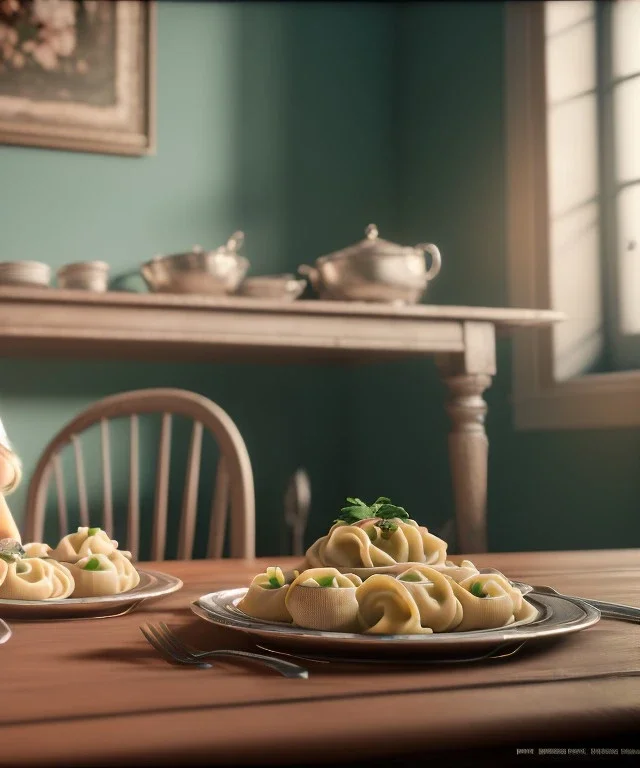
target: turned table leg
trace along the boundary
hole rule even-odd
[[[451,420],[451,430],[449,436],[449,454],[456,518],[457,543],[459,551],[465,553],[479,553],[487,551],[487,521],[486,517],[488,452],[489,446],[484,424],[487,406],[482,393],[490,386],[491,377],[484,375],[462,375],[445,378],[449,393],[449,399],[446,407]]]
[[[491,376],[495,371],[495,337],[493,325],[484,323],[466,323],[464,327],[465,349],[464,354],[440,356],[437,361],[449,395],[446,406],[451,422],[449,438],[449,455],[454,497],[457,546],[459,552],[469,554],[487,552],[487,513],[488,441],[484,425],[487,408],[483,393],[491,384]]]

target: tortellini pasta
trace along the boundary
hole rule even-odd
[[[94,597],[119,594],[134,588],[140,583],[140,575],[130,561],[130,553],[117,550],[117,542],[110,540],[106,534],[98,528],[90,529],[85,527],[62,539],[55,551],[43,542],[33,542],[23,545],[16,539],[0,539],[0,599],[31,600],[36,601],[83,597]],[[58,557],[70,557],[69,561],[60,561],[51,555],[55,552]],[[104,550],[94,554],[91,547]]]
[[[254,577],[246,594],[237,607],[249,616],[270,621],[291,622],[291,616],[285,604],[285,600],[289,587],[284,572],[278,567],[268,567],[266,571]],[[298,571],[294,571],[294,578],[298,575]]]
[[[299,574],[292,580],[286,579],[279,568],[273,567],[255,577],[238,607],[250,616],[267,620],[290,622],[306,629],[385,635],[457,632],[490,629],[535,619],[538,612],[500,572],[480,573],[472,562],[463,559],[458,565],[447,559],[447,543],[407,516],[407,511],[392,504],[388,498],[380,497],[370,506],[356,498],[350,498],[331,528],[308,549]]]
[[[421,626],[420,612],[416,603],[411,594],[398,579],[386,574],[374,574],[364,581],[355,594],[359,609],[358,615],[363,632],[370,634],[423,634],[432,633],[431,628]]]
[[[49,554],[51,550],[50,546],[41,542],[32,542],[23,545],[25,552],[25,557],[32,558],[38,557],[43,558],[49,557]]]
[[[69,563],[75,563],[91,554],[98,555],[98,554],[109,555],[117,550],[124,556],[130,560],[132,555],[128,552],[118,550],[118,542],[109,538],[105,531],[97,527],[79,527],[77,531],[62,538],[55,549],[51,549],[48,556],[60,562]]]
[[[29,600],[44,600],[66,598],[71,594],[74,588],[74,581],[68,569],[55,561],[39,558],[16,558],[12,562],[0,561],[0,599]]]
[[[462,621],[455,627],[456,631],[466,631],[502,627],[517,621],[535,618],[536,612],[532,605],[525,600],[521,592],[512,586],[502,574],[492,573],[473,576],[457,583],[450,579],[452,590],[462,607]]]
[[[451,580],[436,570],[425,566],[413,566],[397,576],[397,579],[409,593],[417,605],[420,618],[420,626],[428,628],[435,632],[445,632],[456,628],[462,620],[463,612],[462,605],[455,595],[451,586]]]
[[[388,519],[371,518],[351,524],[338,521],[332,526],[327,535],[319,539],[307,550],[305,563],[307,567],[335,567],[343,569],[360,568],[376,568],[411,562],[421,563],[429,565],[444,565],[446,558],[446,542],[431,534],[426,527],[420,526],[413,520],[394,518]]]
[[[137,586],[140,580],[140,576],[129,560],[119,552],[114,550],[111,554],[91,554],[78,560],[77,562],[66,565],[72,575],[75,585],[71,597],[78,598],[93,597],[120,594]]]
[[[343,574],[334,568],[317,568],[307,570],[296,577],[289,588],[285,600],[286,607],[293,620],[297,625],[308,629],[351,632],[357,631],[358,621],[358,602],[356,598],[356,590],[362,583],[360,578],[352,574]]]

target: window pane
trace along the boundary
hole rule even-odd
[[[586,19],[593,17],[595,2],[587,0],[554,0],[554,2],[545,2],[545,28],[548,36],[552,36],[560,33],[580,23]]]
[[[598,151],[597,104],[595,95],[588,95],[549,109],[547,124],[548,138],[549,204],[552,219],[590,201],[594,201],[598,194]]]
[[[640,73],[640,2],[636,0],[620,0],[612,5],[613,59],[613,73],[616,78]]]
[[[635,78],[617,84],[614,88],[614,108],[616,159],[616,179],[618,183],[640,180],[640,78]]]
[[[547,104],[554,104],[595,89],[597,84],[596,75],[596,30],[593,3],[585,3],[591,10],[591,15],[582,17],[578,25],[573,24],[551,34],[547,26],[546,69]],[[554,16],[555,6],[565,6],[564,2],[546,4],[547,18]],[[584,5],[571,2],[567,5]]]
[[[618,218],[619,289],[621,302],[620,322],[622,334],[635,334],[640,333],[640,184],[636,184],[619,191],[617,208]]]
[[[599,157],[595,2],[547,2],[545,6],[548,174],[550,271],[552,306],[566,313],[568,319],[553,328],[555,379],[563,380],[593,368],[603,351],[603,316],[600,268]]]
[[[600,221],[598,204],[594,202],[580,207],[568,214],[551,221],[550,236],[550,263],[553,307],[561,308],[567,315],[567,320],[553,327],[555,375],[558,380],[564,380],[592,368],[599,358],[603,345],[602,326],[602,309],[600,267]]]

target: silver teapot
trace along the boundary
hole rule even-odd
[[[366,230],[366,238],[353,246],[318,258],[314,267],[302,264],[297,271],[309,279],[313,288],[321,299],[373,302],[387,302],[409,304],[417,303],[425,293],[429,282],[437,276],[441,268],[441,253],[434,244],[422,244],[412,247],[403,246],[379,238],[377,226],[370,224]],[[431,257],[431,264],[428,269],[425,256],[427,252]]]

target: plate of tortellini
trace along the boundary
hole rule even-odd
[[[133,609],[143,600],[163,596],[181,588],[182,582],[171,575],[137,569],[132,562],[130,553],[119,549],[118,543],[99,527],[79,527],[76,532],[64,536],[54,548],[42,542],[21,543],[18,539],[0,539],[0,616],[4,618],[25,619],[64,618],[119,615]]]
[[[370,505],[351,497],[330,530],[307,550],[303,564],[289,572],[274,564],[255,576],[248,586],[206,594],[192,604],[192,611],[209,622],[251,634],[260,641],[278,647],[327,652],[384,655],[463,653],[494,648],[508,641],[549,637],[586,628],[599,620],[599,613],[584,603],[534,593],[528,585],[517,584],[495,569],[479,569],[466,559],[457,564],[447,558],[447,543],[427,530],[384,496]]]

